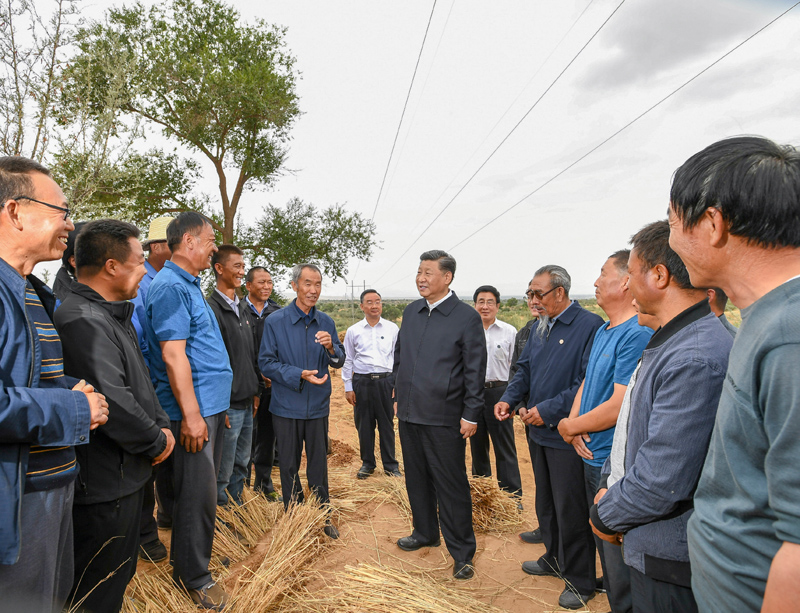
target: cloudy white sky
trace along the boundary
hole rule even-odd
[[[453,289],[468,298],[479,284],[494,284],[506,295],[521,295],[534,270],[543,264],[561,264],[573,275],[573,294],[588,294],[607,254],[626,246],[630,236],[644,224],[665,217],[671,174],[687,157],[717,139],[738,134],[760,134],[783,143],[800,144],[800,77],[800,11],[797,7],[653,111],[487,227],[477,231],[794,4],[791,0],[626,0],[563,0],[546,2],[526,0],[438,0],[386,182],[375,215],[379,245],[370,262],[351,261],[347,281],[376,287],[386,296],[415,296],[414,277],[420,252],[435,248],[449,250],[459,262]],[[371,218],[431,10],[433,0],[353,1],[234,1],[244,19],[260,18],[288,27],[286,39],[303,77],[297,86],[303,114],[294,127],[287,172],[271,191],[248,194],[243,201],[244,218],[255,217],[263,203],[284,204],[294,196],[323,207],[338,202]],[[499,150],[424,234],[420,235],[618,6],[618,10]],[[325,284],[327,297],[343,296],[346,284]]]

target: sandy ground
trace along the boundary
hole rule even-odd
[[[556,578],[527,576],[520,568],[521,561],[536,559],[545,551],[543,545],[524,544],[515,533],[498,536],[477,534],[476,577],[466,582],[452,579],[452,560],[444,546],[406,553],[396,546],[397,539],[411,533],[411,524],[393,504],[376,504],[367,505],[340,518],[338,522],[341,538],[323,554],[314,569],[319,574],[307,584],[311,590],[322,589],[335,572],[360,562],[410,570],[424,570],[450,587],[464,591],[481,601],[507,611],[537,613],[558,610],[558,597],[565,584]],[[330,432],[335,452],[331,461],[338,467],[348,467],[352,470],[353,488],[369,482],[354,478],[360,463],[357,434],[353,422],[352,408],[345,400],[342,380],[335,370],[332,377],[333,389],[331,404]],[[531,529],[537,525],[534,509],[535,489],[530,459],[521,422],[515,419],[516,440],[523,485],[523,530]],[[609,611],[607,597],[599,593],[583,611]],[[140,562],[138,572],[151,572],[155,570],[151,563]],[[168,545],[170,532],[162,530],[159,538]],[[369,479],[389,479],[378,472]],[[272,477],[277,481],[278,473],[276,468]]]

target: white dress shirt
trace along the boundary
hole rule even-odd
[[[493,323],[484,330],[487,348],[487,356],[486,381],[508,381],[510,368],[514,349],[517,330],[513,326],[496,318]]]
[[[215,290],[229,305],[236,314],[238,318],[240,315],[239,310],[239,306],[240,300],[237,294],[234,291],[234,299],[232,300],[225,294],[215,287]]]
[[[446,300],[453,294],[452,290],[449,290],[447,294],[442,298],[434,303],[430,303],[430,302],[426,300],[426,301],[428,305],[429,311],[431,311],[435,308],[441,304]]]
[[[388,373],[393,369],[395,345],[399,329],[397,325],[382,318],[374,326],[370,326],[366,318],[349,327],[346,332],[344,343],[346,357],[342,372],[342,377],[346,392],[353,391],[352,380],[354,374]]]

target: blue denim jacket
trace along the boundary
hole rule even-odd
[[[38,338],[27,318],[24,304],[26,279],[4,261],[0,259],[0,384],[0,502],[0,564],[13,564],[18,560],[20,548],[20,515],[30,445],[69,446],[89,443],[90,411],[88,401],[83,393],[64,389],[39,389],[41,354]],[[55,302],[48,288],[32,276],[31,281],[40,296],[46,295],[42,301],[51,314]]]
[[[259,367],[264,376],[272,380],[270,412],[281,417],[296,419],[312,419],[328,416],[331,390],[330,377],[321,385],[311,384],[301,378],[302,370],[318,370],[317,376],[321,378],[328,373],[328,367],[340,368],[344,365],[345,355],[344,347],[338,337],[333,320],[326,314],[313,307],[307,317],[298,309],[294,301],[290,305],[273,313],[266,319],[259,354]],[[330,332],[335,354],[331,355],[324,347],[315,341],[315,336],[318,331]]]

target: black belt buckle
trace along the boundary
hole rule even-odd
[[[499,387],[507,385],[508,381],[488,381],[486,382],[485,383],[485,389],[490,389]]]

